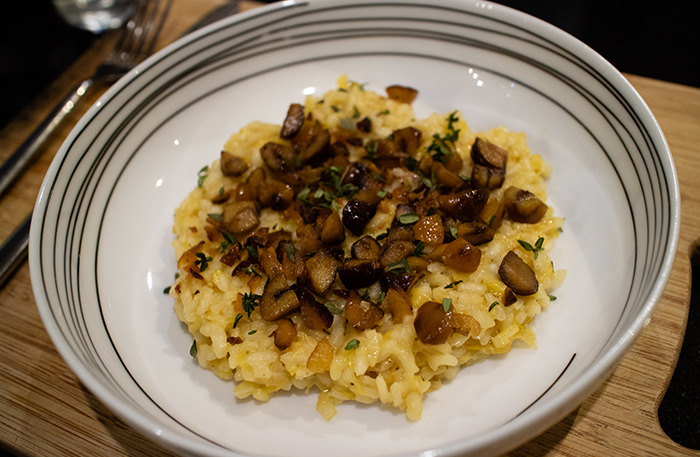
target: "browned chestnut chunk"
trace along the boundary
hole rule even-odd
[[[338,275],[340,280],[346,288],[355,290],[361,288],[368,287],[378,280],[381,272],[381,268],[379,262],[371,260],[351,259],[345,259],[343,263],[338,270]]]
[[[264,320],[273,321],[285,317],[298,309],[300,305],[299,300],[294,290],[290,288],[286,279],[283,275],[279,274],[270,277],[270,280],[266,286],[261,298],[259,308],[262,316]]]
[[[480,213],[487,201],[489,196],[489,191],[485,189],[471,189],[439,196],[438,201],[440,208],[453,217],[464,220],[470,220]]]
[[[306,261],[306,267],[311,284],[315,292],[321,295],[327,292],[330,288],[335,280],[338,269],[338,263],[336,259],[325,250],[320,250]]]
[[[504,258],[499,268],[499,274],[503,282],[514,292],[519,295],[531,295],[537,292],[539,285],[534,271],[513,251],[509,251]]]
[[[268,142],[261,148],[260,153],[263,160],[270,170],[276,173],[284,173],[289,171],[294,168],[295,156],[294,150],[291,147],[277,143],[272,142]]]
[[[354,242],[351,248],[351,254],[353,258],[365,260],[378,260],[379,258],[381,248],[378,242],[371,236],[366,235]]]
[[[300,310],[302,319],[307,328],[314,330],[326,330],[333,324],[333,317],[329,310],[321,303],[317,301],[313,295],[308,289],[301,287],[297,292],[300,302]]]
[[[221,155],[220,164],[222,172],[225,176],[239,176],[245,172],[248,168],[248,164],[241,158],[230,153],[222,150]]]
[[[223,227],[229,232],[235,235],[243,234],[251,231],[257,227],[259,223],[258,211],[254,202],[246,201],[238,201],[225,204],[223,208]]]
[[[280,136],[285,139],[293,138],[298,133],[302,126],[304,121],[304,109],[303,105],[294,103],[290,105],[285,119],[282,126]]]
[[[516,222],[527,223],[535,223],[542,219],[546,212],[548,207],[535,195],[529,191],[511,186],[504,191],[503,198],[504,204],[508,215],[510,219]]]
[[[413,102],[418,94],[417,90],[409,87],[397,85],[393,85],[386,88],[386,91],[389,98],[396,101],[409,104]]]
[[[342,211],[343,216],[342,219],[344,225],[353,235],[358,236],[362,235],[366,226],[374,216],[376,212],[377,205],[366,201],[360,200],[356,198],[352,198],[347,202]]]
[[[436,302],[430,301],[423,304],[418,310],[414,325],[418,337],[424,344],[440,344],[445,343],[453,331],[448,314],[446,313],[442,304]]]
[[[295,324],[289,318],[285,318],[278,321],[278,327],[273,331],[274,343],[277,348],[281,350],[287,349],[293,342],[296,338],[297,334],[297,330]]]

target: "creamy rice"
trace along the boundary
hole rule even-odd
[[[318,392],[317,410],[329,421],[341,402],[379,403],[404,411],[410,421],[420,420],[424,395],[455,376],[460,368],[495,354],[505,354],[519,341],[534,348],[537,341],[529,323],[550,304],[552,291],[562,283],[565,272],[554,269],[549,253],[564,221],[549,208],[536,223],[515,223],[506,216],[491,241],[476,246],[482,253],[478,269],[471,273],[460,272],[439,261],[430,261],[408,290],[413,313],[398,320],[387,311],[374,327],[358,331],[348,324],[343,310],[347,299],[329,292],[318,299],[336,312],[328,329],[310,330],[298,310],[286,316],[295,326],[297,334],[289,346],[280,350],[273,335],[280,321],[263,319],[258,306],[248,315],[243,302],[264,293],[268,277],[260,265],[236,273],[236,266],[251,253],[242,252],[233,266],[222,262],[223,253],[230,248],[230,240],[212,230],[212,215],[222,214],[224,195],[231,192],[257,168],[266,166],[259,151],[267,143],[292,144],[280,136],[280,126],[254,121],[232,135],[222,148],[247,162],[247,171],[239,177],[223,175],[219,159],[200,172],[199,184],[175,211],[173,244],[178,261],[179,275],[170,291],[178,319],[186,324],[193,337],[198,363],[224,380],[235,380],[234,396],[267,402],[275,392],[295,389]],[[344,131],[349,119],[369,118],[372,131],[358,133],[363,145],[348,147],[351,162],[362,157],[371,138],[388,138],[395,130],[410,126],[423,132],[417,157],[424,155],[434,135],[443,136],[451,128],[460,131],[452,149],[464,159],[460,175],[470,177],[472,165],[470,153],[477,136],[507,150],[507,165],[504,184],[490,191],[490,199],[502,200],[504,191],[512,185],[536,195],[543,203],[547,200],[545,182],[551,171],[540,155],[530,153],[524,134],[511,132],[502,127],[483,132],[472,132],[460,113],[440,113],[416,120],[410,105],[367,90],[341,77],[336,91],[305,98],[304,111],[332,132]],[[414,316],[427,301],[451,305],[449,311],[470,317],[471,332],[452,332],[444,343],[425,344],[417,335]],[[517,296],[516,302],[504,307],[504,284],[498,269],[508,251],[514,251],[534,271],[539,285],[535,294]],[[259,227],[268,227],[271,231],[286,230],[296,242],[299,217],[293,210],[277,211],[266,207],[259,211]],[[385,197],[363,233],[380,239],[394,220],[397,202]],[[404,167],[387,170],[386,191],[395,196],[402,183],[416,175]],[[360,291],[369,302],[381,301],[383,287],[378,282]],[[347,256],[358,237],[346,231],[342,246]],[[323,350],[330,354],[320,364],[310,361]],[[333,205],[340,213],[348,199],[342,196]],[[247,235],[236,235],[234,242],[244,243]],[[344,288],[336,276],[332,289]]]

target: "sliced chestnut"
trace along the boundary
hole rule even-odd
[[[503,194],[503,201],[509,218],[515,222],[530,223],[535,223],[542,219],[546,212],[548,207],[535,195],[529,191],[510,186]]]
[[[446,313],[442,304],[432,301],[428,301],[419,308],[414,322],[414,326],[418,337],[424,344],[444,344],[454,331],[447,313]]]
[[[342,264],[338,269],[338,276],[340,280],[346,288],[355,290],[358,289],[368,287],[378,280],[381,272],[381,268],[379,262],[371,260],[353,259],[345,259]]]
[[[280,136],[285,139],[293,138],[298,133],[302,126],[305,118],[303,105],[294,103],[290,105],[290,106],[282,126]]]
[[[263,160],[269,169],[276,173],[284,173],[294,169],[295,153],[291,147],[277,143],[272,142],[268,142],[261,148],[260,153]]]
[[[414,274],[403,271],[381,271],[380,282],[383,289],[388,289],[392,288],[398,290],[408,291],[415,281],[417,276]]]
[[[273,332],[274,343],[277,348],[281,350],[287,349],[293,342],[296,338],[297,334],[297,330],[295,324],[289,318],[279,319],[277,328]]]
[[[537,292],[539,285],[535,274],[528,264],[523,261],[514,251],[509,251],[504,257],[499,268],[499,274],[503,282],[514,292],[519,295],[531,295]]]
[[[398,147],[404,152],[412,156],[416,153],[421,144],[422,132],[414,127],[407,127],[393,131],[393,138]]]
[[[479,216],[487,225],[495,230],[499,228],[502,222],[505,215],[505,207],[499,200],[490,198],[480,213]]]
[[[453,217],[465,220],[470,220],[480,213],[487,201],[489,196],[489,191],[486,189],[471,189],[438,196],[438,202],[441,209]]]
[[[405,86],[397,85],[393,85],[386,88],[386,91],[389,99],[403,103],[410,104],[414,101],[418,93],[418,90]]]
[[[471,157],[474,163],[480,165],[496,169],[505,169],[507,164],[508,155],[507,151],[483,138],[477,137],[472,146],[471,153]]]
[[[258,210],[255,203],[250,201],[237,201],[226,203],[223,208],[222,222],[225,230],[235,235],[240,235],[251,231],[259,225],[259,221]]]
[[[515,294],[511,288],[510,287],[506,287],[503,293],[501,298],[504,306],[507,307],[512,305],[517,302],[517,298]]]
[[[472,170],[471,181],[472,186],[477,188],[494,189],[500,188],[502,186],[505,179],[505,169],[499,169],[491,168],[481,165],[475,164]]]
[[[309,290],[304,287],[300,287],[297,292],[300,302],[300,311],[303,322],[310,330],[326,330],[333,324],[333,317],[329,310],[321,303],[317,301],[314,295]]]
[[[481,257],[481,251],[470,243],[462,238],[458,238],[446,245],[441,254],[440,260],[449,267],[464,273],[472,273],[478,268]]]
[[[379,262],[381,267],[384,268],[405,258],[415,251],[415,245],[409,241],[391,241],[386,243],[379,257]]]
[[[378,242],[373,237],[366,235],[354,242],[351,248],[351,254],[353,258],[365,260],[378,260],[379,258],[381,248]]]
[[[457,235],[474,245],[480,245],[491,241],[495,237],[496,230],[484,223],[479,221],[470,221],[468,222],[460,223],[457,227]]]
[[[477,337],[482,329],[478,321],[473,317],[467,314],[451,311],[453,312],[448,313],[450,325],[452,326],[455,331],[466,336]]]
[[[400,320],[404,317],[413,314],[411,300],[408,294],[402,289],[389,288],[386,292],[386,296],[382,302],[382,307],[386,307],[395,319]]]
[[[280,211],[287,209],[290,206],[294,199],[294,191],[290,185],[281,181],[276,179],[272,179],[264,185],[260,186],[257,199],[262,208],[271,208],[275,210]]]
[[[342,213],[343,214],[342,219],[344,225],[353,235],[358,236],[362,235],[366,226],[374,216],[376,212],[377,205],[370,202],[364,201],[357,198],[351,198],[344,207]]]
[[[339,215],[334,210],[325,220],[323,223],[319,233],[321,241],[326,244],[337,244],[342,242],[345,238],[345,230]]]
[[[306,269],[312,286],[315,292],[322,295],[328,291],[335,280],[338,269],[338,261],[328,251],[322,249],[306,260]]]
[[[273,321],[285,317],[298,309],[300,305],[299,300],[294,290],[290,288],[286,279],[282,274],[271,276],[260,299],[259,309],[263,318],[268,321]]]
[[[356,292],[352,292],[346,301],[345,310],[345,315],[348,323],[357,331],[363,331],[367,329],[372,328],[378,324],[384,316],[384,312],[376,305],[362,299]]]
[[[248,168],[248,164],[241,158],[237,156],[226,151],[222,150],[221,155],[220,164],[222,172],[225,176],[239,176],[245,172]]]
[[[413,227],[413,234],[415,239],[424,243],[434,245],[441,244],[443,241],[445,232],[443,222],[441,216],[438,214],[433,214],[429,216],[424,216],[419,219]]]

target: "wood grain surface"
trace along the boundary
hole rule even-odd
[[[682,341],[688,313],[691,282],[689,255],[700,235],[700,89],[693,88],[632,75],[626,75],[650,107],[666,136],[676,164],[681,188],[682,216],[679,247],[668,285],[648,324],[614,373],[594,394],[563,420],[541,435],[511,452],[508,456],[683,456],[700,454],[675,443],[667,437],[659,425],[657,409],[673,372]],[[0,293],[0,447],[18,455],[39,456],[166,456],[171,454],[120,421],[87,391],[58,354],[44,329],[32,295],[28,267],[25,262]],[[99,39],[85,54],[0,132],[0,160],[5,160],[21,143],[58,100],[65,89],[88,76],[113,45],[114,35],[107,34]],[[40,157],[0,203],[0,236],[4,240],[31,210],[44,175],[60,144],[74,124],[101,92],[95,91],[70,116],[69,121],[54,134]],[[161,38],[159,48],[177,38],[181,32],[222,0],[176,0]],[[243,1],[244,10],[258,6],[255,2]]]

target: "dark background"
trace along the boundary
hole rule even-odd
[[[600,1],[570,0],[545,0],[539,1],[505,0],[499,3],[516,8],[558,26],[593,48],[621,71],[683,84],[700,87],[700,28],[693,13],[676,2],[659,3]],[[13,117],[96,39],[91,33],[74,29],[62,22],[53,9],[50,0],[25,0],[12,3],[12,9],[6,9],[0,35],[0,83],[2,102],[0,113],[0,128]]]
[[[700,87],[700,28],[693,12],[679,2],[658,3],[572,0],[545,0],[541,1],[505,0],[500,2],[554,24],[589,45],[621,71],[687,85]],[[90,46],[95,38],[91,33],[74,29],[63,23],[53,9],[50,0],[24,0],[12,3],[12,8],[5,8],[3,25],[0,29],[0,88],[1,92],[0,129],[13,118],[53,80]],[[700,342],[700,298],[695,287],[686,336],[676,372],[660,411],[660,420],[665,430],[673,439],[690,448],[700,449]],[[700,256],[696,256],[693,263],[694,283],[700,278]]]

